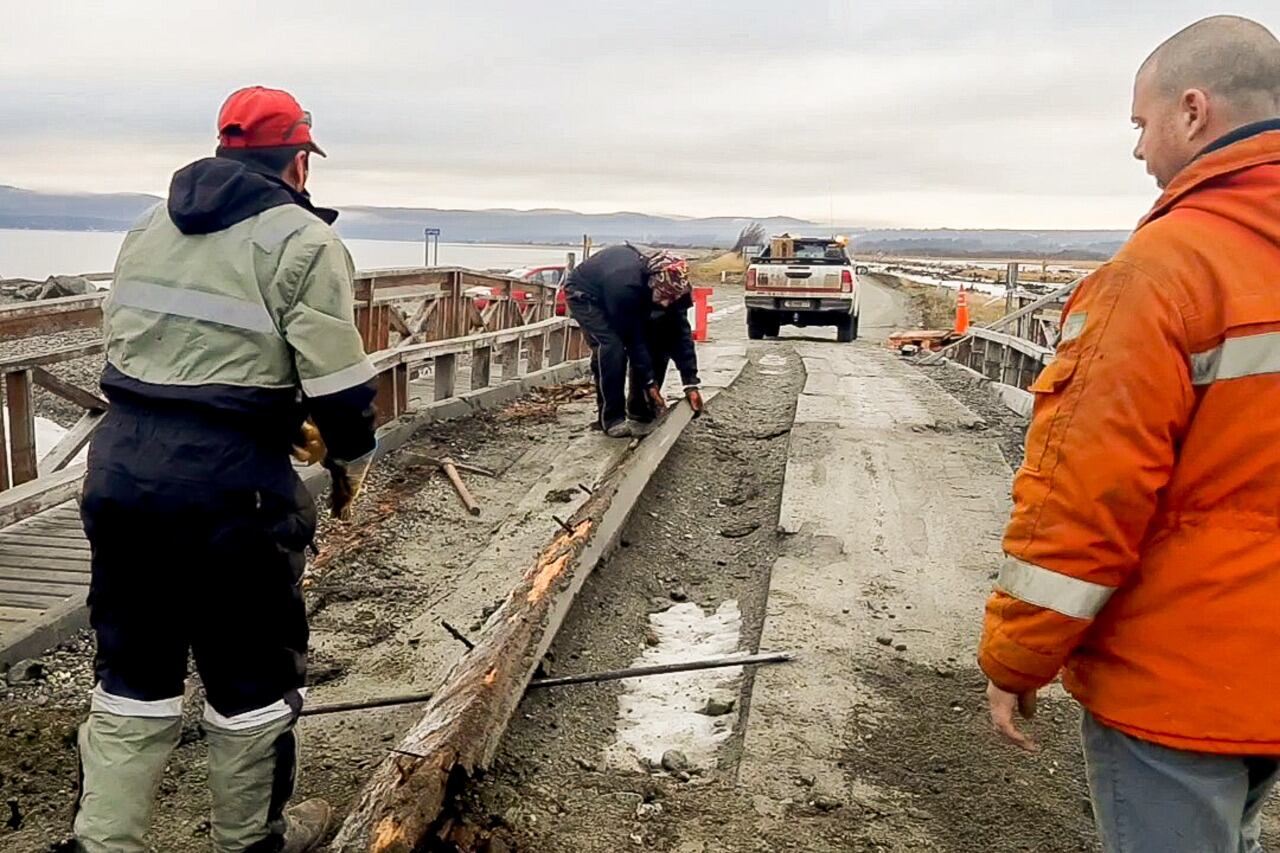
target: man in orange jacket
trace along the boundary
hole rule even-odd
[[[1095,814],[1107,851],[1179,853],[1259,851],[1257,815],[1280,766],[1280,42],[1266,27],[1225,15],[1196,23],[1163,43],[1139,69],[1132,116],[1141,134],[1135,153],[1165,192],[1117,256],[1083,282],[1065,309],[1057,357],[1031,387],[1037,398],[1004,545],[1007,557],[987,609],[979,659],[987,676],[991,717],[998,731],[1026,749],[1035,745],[1014,723],[1015,708],[1030,716],[1037,691],[1064,671],[1064,685],[1084,706],[1083,743]]]

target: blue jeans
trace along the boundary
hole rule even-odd
[[[1140,740],[1103,725],[1086,711],[1081,725],[1087,776],[1098,828],[1106,853],[1261,853],[1259,812],[1277,779],[1280,763],[1274,758],[1218,755],[1176,750]]]

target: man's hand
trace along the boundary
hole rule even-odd
[[[655,410],[655,416],[663,414],[667,409],[667,403],[656,383],[649,386],[646,391],[646,395],[653,406]]]
[[[700,417],[704,410],[704,402],[698,385],[689,385],[684,388],[685,396],[689,403],[691,409],[695,418]]]
[[[300,427],[291,450],[291,455],[304,465],[312,465],[323,461],[327,454],[327,447],[318,429],[312,420],[308,418]]]
[[[327,458],[324,463],[331,476],[330,510],[333,516],[342,521],[350,521],[354,513],[354,505],[362,491],[364,482],[373,459],[372,451],[359,459],[349,462]]]
[[[1032,738],[1019,730],[1014,718],[1015,708],[1023,719],[1030,719],[1035,715],[1037,694],[1035,690],[1019,694],[1008,692],[989,682],[987,692],[990,716],[995,729],[1007,739],[1025,751],[1034,752],[1038,750],[1038,746]]]

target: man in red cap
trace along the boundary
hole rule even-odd
[[[100,383],[112,403],[92,441],[81,509],[93,553],[89,606],[98,646],[91,711],[79,734],[83,783],[75,820],[76,843],[86,853],[143,853],[155,793],[172,749],[179,742],[188,658],[193,655],[207,697],[204,712],[212,803],[210,839],[218,852],[313,850],[327,832],[331,809],[318,799],[284,810],[293,790],[296,761],[293,728],[302,706],[308,635],[300,582],[316,524],[316,510],[288,458],[294,444],[308,461],[323,461],[333,477],[333,511],[346,516],[375,451],[372,369],[353,321],[353,268],[349,254],[330,226],[338,214],[313,205],[306,191],[311,155],[323,154],[311,137],[311,118],[287,92],[256,87],[235,92],[220,110],[217,156],[196,161],[174,175],[167,201],[144,215],[125,237],[104,311],[107,362]],[[298,441],[306,420],[311,441]]]

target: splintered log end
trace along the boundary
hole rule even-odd
[[[406,835],[404,828],[400,826],[394,818],[388,817],[381,820],[374,830],[369,849],[371,853],[409,853],[412,849],[412,845]]]

